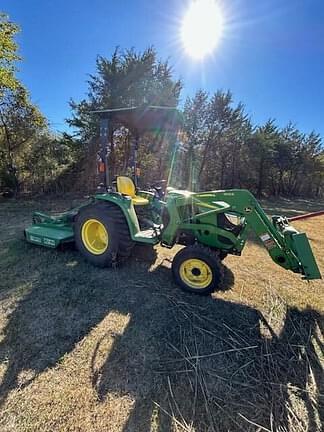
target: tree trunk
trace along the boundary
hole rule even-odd
[[[115,175],[115,168],[116,160],[115,156],[114,135],[114,130],[109,125],[109,130],[108,134],[109,140],[108,144],[109,148],[108,165],[108,177],[107,182],[108,186],[111,185]]]
[[[257,193],[257,197],[259,197],[259,199],[262,195],[263,187],[264,183],[263,179],[264,173],[264,160],[265,159],[261,158],[259,167],[258,178]]]

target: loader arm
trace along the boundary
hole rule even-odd
[[[270,220],[256,199],[248,190],[234,189],[230,190],[212,191],[200,193],[191,193],[180,191],[174,191],[169,194],[167,200],[167,207],[170,221],[162,233],[162,243],[170,246],[179,241],[181,234],[190,232],[196,241],[212,248],[221,250],[225,253],[240,254],[245,245],[248,233],[251,229],[262,242],[274,262],[284,268],[303,275],[303,278],[308,280],[321,278],[320,273],[313,254],[306,234],[300,233],[289,224],[287,218],[280,216],[274,216]],[[222,213],[235,215],[242,219],[242,225],[238,231],[227,230],[219,223],[218,218]],[[183,217],[183,208],[190,208],[189,217]]]
[[[286,217],[280,216],[273,216],[271,221],[256,199],[248,190],[233,190],[216,192],[218,201],[220,198],[231,206],[229,210],[245,218],[247,224],[247,228],[252,229],[262,242],[274,262],[284,268],[303,275],[304,279],[308,280],[321,278],[319,270],[307,237],[305,233],[300,233],[290,225]]]

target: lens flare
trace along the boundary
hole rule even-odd
[[[181,37],[186,53],[195,59],[202,59],[212,53],[217,46],[221,38],[223,30],[223,20],[222,11],[218,3],[214,0],[194,0],[190,5],[183,19],[181,27]]]

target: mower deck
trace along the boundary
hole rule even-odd
[[[45,214],[46,213],[35,212],[33,218],[33,224],[25,229],[24,233],[27,241],[31,243],[51,248],[58,248],[62,243],[74,242],[73,220],[79,211],[79,207],[64,213],[59,214],[54,216]],[[160,227],[157,225],[153,227],[139,231],[134,235],[133,240],[139,243],[141,243],[154,245],[160,242]]]
[[[28,242],[40,245],[51,248],[56,248],[63,243],[74,242],[74,233],[72,227],[67,225],[60,224],[54,225],[50,227],[44,224],[35,224],[25,229],[25,236]]]

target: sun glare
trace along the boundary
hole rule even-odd
[[[218,44],[222,35],[223,27],[223,18],[221,9],[218,3],[214,0],[193,0],[183,19],[181,29],[181,38],[186,52],[194,59],[201,59],[209,55],[214,51]]]

